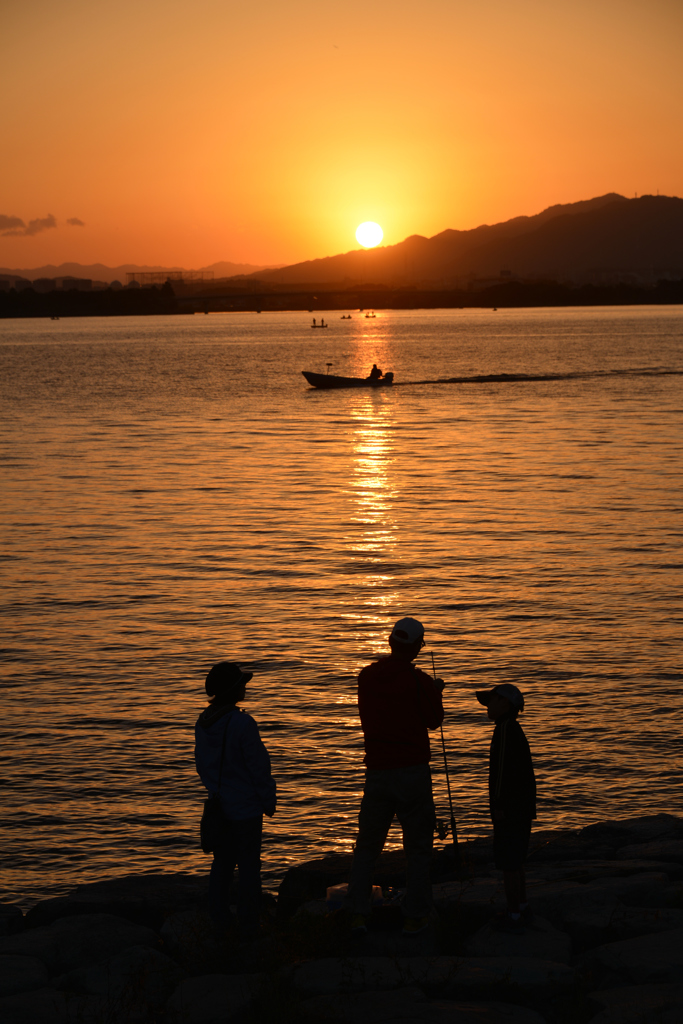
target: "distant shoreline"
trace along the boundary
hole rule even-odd
[[[661,280],[653,288],[625,284],[572,286],[551,282],[505,282],[474,291],[470,289],[453,290],[399,289],[364,287],[329,290],[314,288],[285,292],[266,287],[259,289],[257,281],[251,289],[176,295],[169,283],[160,288],[37,293],[32,289],[0,291],[0,319],[14,318],[159,315],[222,312],[342,311],[368,309],[402,310],[415,309],[516,308],[683,304],[683,280],[673,281]]]

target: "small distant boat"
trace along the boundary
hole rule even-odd
[[[373,312],[367,312],[369,313],[365,313],[365,318],[376,318],[376,314]]]
[[[386,387],[393,385],[393,373],[389,372],[380,379],[348,377],[326,374],[321,374],[308,371],[302,371],[303,377],[314,387],[320,389],[331,389],[371,387],[369,388]]]
[[[60,319],[60,317],[58,316],[51,316],[51,320],[56,321]]]
[[[342,315],[340,318],[340,319],[345,320],[349,319],[348,320],[352,319],[352,317],[349,313],[349,315]]]
[[[314,317],[312,324],[310,325],[312,329],[323,328],[327,328],[328,324],[324,322],[324,318],[321,318],[321,321],[318,325]]]

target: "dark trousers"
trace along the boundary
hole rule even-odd
[[[231,924],[230,903],[230,892],[236,866],[239,872],[239,883],[237,905],[237,914],[240,927],[244,932],[253,933],[259,929],[261,894],[260,859],[263,816],[259,815],[245,820],[231,820],[227,822],[225,834],[214,851],[209,883],[209,899],[211,916],[221,926],[225,927]]]

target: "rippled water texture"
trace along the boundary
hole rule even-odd
[[[438,672],[448,680],[446,734],[461,832],[470,836],[487,831],[486,758],[491,728],[473,690],[511,679],[528,695],[523,723],[535,756],[540,792],[539,828],[649,812],[681,812],[681,445],[683,309],[671,307],[580,310],[390,312],[312,332],[305,313],[0,322],[5,544],[3,552],[5,852],[3,897],[32,901],[82,882],[133,870],[203,870],[208,861],[197,849],[197,824],[203,792],[193,766],[193,723],[202,706],[204,673],[219,658],[240,659],[256,673],[246,702],[272,754],[280,795],[279,813],[269,824],[263,865],[271,886],[289,863],[327,851],[351,849],[362,780],[362,745],[354,699],[358,668],[383,651],[391,623],[404,613],[421,617]],[[375,361],[402,385],[389,391],[310,391],[299,371],[324,371],[328,361],[336,373],[365,375]],[[443,763],[436,733],[434,771],[439,809],[446,810]],[[406,381],[461,380],[408,386]]]

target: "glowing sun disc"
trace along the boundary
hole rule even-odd
[[[383,231],[379,224],[368,221],[359,225],[356,231],[355,236],[360,245],[366,248],[371,248],[376,246],[383,240]]]

